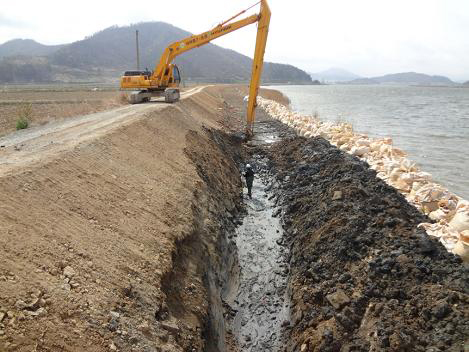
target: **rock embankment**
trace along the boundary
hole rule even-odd
[[[311,138],[295,137],[280,142],[269,151],[272,173],[277,175],[278,203],[282,208],[286,241],[290,247],[291,329],[289,333],[290,341],[286,347],[286,351],[460,351],[469,333],[468,316],[468,273],[459,257],[447,252],[441,243],[426,234],[417,224],[428,221],[427,217],[406,201],[405,197],[378,177],[368,164],[339,150],[320,137]]]
[[[439,238],[448,250],[459,255],[469,262],[469,201],[462,199],[448,190],[433,181],[431,175],[419,169],[417,165],[407,158],[405,152],[393,146],[392,138],[373,139],[364,134],[356,133],[351,125],[347,123],[322,122],[315,116],[306,116],[289,110],[286,106],[271,100],[259,97],[258,102],[268,113],[271,117],[278,120],[292,128],[301,136],[308,138],[321,136],[340,149],[367,162],[373,170],[377,170],[377,176],[401,192],[411,204],[424,213],[429,215],[430,219],[436,222],[432,224],[429,220],[421,224],[428,234]]]

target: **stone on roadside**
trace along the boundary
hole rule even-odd
[[[112,317],[117,319],[120,318],[120,313],[115,311],[110,311],[111,318]]]
[[[63,269],[63,273],[66,277],[71,278],[76,275],[76,273],[72,267],[68,266],[67,266]]]
[[[151,329],[149,324],[147,323],[149,322],[144,321],[143,323],[137,326],[137,329],[141,331],[144,335],[149,335],[151,333]]]
[[[118,330],[118,326],[119,324],[117,319],[113,317],[112,317],[109,322],[107,326],[108,330],[112,332],[116,332]]]
[[[38,297],[36,297],[31,303],[27,305],[28,310],[29,309],[36,310],[39,306],[40,298]]]
[[[36,315],[39,316],[45,315],[47,314],[47,310],[44,308],[43,307],[39,308],[36,312]]]
[[[177,333],[179,332],[179,328],[176,323],[168,321],[163,321],[165,322],[160,322],[160,327],[168,331],[173,333]]]
[[[340,309],[341,308],[345,305],[350,302],[350,300],[343,290],[339,289],[334,293],[330,294],[326,296],[326,298],[331,305],[336,309]]]
[[[41,316],[46,314],[47,312],[48,311],[44,308],[40,308],[35,311],[26,311],[27,315],[32,316]]]
[[[338,200],[342,199],[342,191],[335,191],[333,195],[332,200]]]
[[[22,300],[17,300],[15,304],[15,306],[18,310],[22,310],[26,308],[27,306],[27,304]]]
[[[440,320],[446,317],[452,311],[449,304],[446,301],[442,300],[435,305],[431,311],[434,316],[439,320]]]

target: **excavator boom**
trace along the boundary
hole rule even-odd
[[[255,109],[257,105],[257,99],[263,67],[264,59],[264,55],[266,47],[269,26],[270,22],[271,12],[269,7],[266,1],[261,1],[261,8],[259,16],[259,21],[256,42],[255,52],[253,62],[250,86],[247,113],[246,135],[253,135],[253,130],[255,118]]]
[[[253,15],[251,16],[233,23],[220,25],[208,31],[198,35],[194,35],[171,44],[166,48],[158,64],[155,69],[155,78],[160,78],[164,76],[164,71],[173,60],[178,56],[188,51],[206,44],[215,39],[258,21],[259,15]]]
[[[153,72],[143,71],[127,71],[121,79],[121,89],[126,89],[139,90],[131,96],[131,102],[136,103],[149,100],[151,96],[159,96],[164,95],[167,102],[173,102],[179,100],[179,89],[180,77],[178,67],[171,63],[176,57],[188,51],[206,44],[217,38],[237,30],[253,23],[258,22],[258,27],[254,57],[250,84],[247,117],[246,133],[250,136],[253,132],[253,126],[255,118],[255,109],[257,105],[257,98],[263,66],[263,62],[271,14],[269,7],[266,0],[260,0],[260,10],[259,14],[252,15],[243,19],[233,22],[234,19],[247,11],[245,10],[225,21],[208,31],[197,35],[193,35],[180,41],[172,43],[165,49],[160,59]]]

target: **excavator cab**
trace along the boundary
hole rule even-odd
[[[173,67],[172,80],[175,85],[176,83],[178,87],[181,81],[181,77],[180,72],[178,67],[174,64]]]
[[[172,103],[178,101],[180,97],[179,89],[179,85],[181,81],[180,71],[175,64],[170,64],[164,74],[162,84],[157,85],[153,75],[155,73],[149,70],[141,71],[125,71],[120,80],[120,86],[122,90],[131,90],[129,101],[132,104],[150,101],[151,97],[164,97],[166,103]]]
[[[150,78],[152,73],[149,71],[125,71],[123,75],[120,80],[120,85],[122,89],[139,89],[143,87],[151,87]]]
[[[165,76],[168,83],[167,84],[168,87],[176,88],[180,86],[179,85],[181,81],[181,77],[179,69],[176,64],[171,64],[165,72]]]

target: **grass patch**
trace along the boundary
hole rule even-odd
[[[32,115],[32,105],[28,103],[23,103],[18,109],[17,114],[18,118],[16,122],[16,129],[19,130],[28,128],[29,124],[30,119],[31,121]]]
[[[25,129],[29,126],[29,122],[27,120],[23,119],[21,119],[21,118],[17,120],[16,125],[16,129],[18,130]]]

